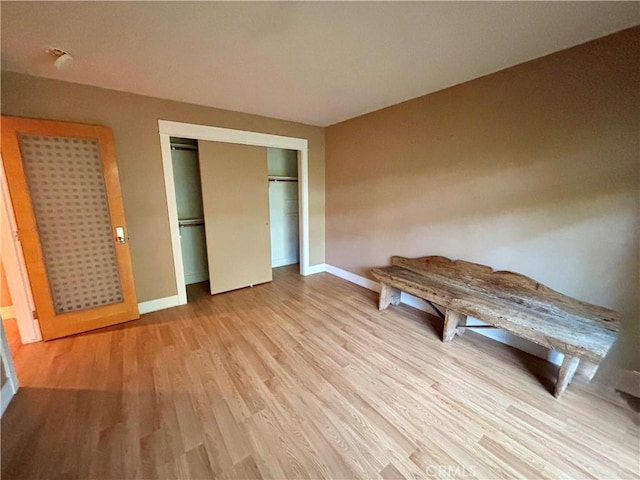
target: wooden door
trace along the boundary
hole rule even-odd
[[[223,292],[267,282],[272,280],[269,217],[267,162],[266,148],[216,142],[199,141],[199,153],[210,285],[212,295]]]
[[[42,336],[46,340],[82,332],[139,318],[112,132],[107,127],[1,116],[2,156],[8,185]]]

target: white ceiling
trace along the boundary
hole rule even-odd
[[[640,2],[550,2],[474,3],[452,2],[402,3],[224,2],[1,2],[2,69],[84,84],[324,126],[435,91],[629,27],[640,24]],[[44,49],[51,46],[68,50],[76,59],[69,70],[57,71]]]

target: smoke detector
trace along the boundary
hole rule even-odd
[[[66,51],[62,49],[53,47],[50,47],[45,50],[48,54],[55,58],[54,65],[57,69],[62,70],[68,68],[72,64],[73,60],[73,56]]]

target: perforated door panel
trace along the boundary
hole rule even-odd
[[[99,147],[97,139],[19,134],[18,139],[34,211],[55,312],[59,314],[122,302],[123,297],[113,237]]]

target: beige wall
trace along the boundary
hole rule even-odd
[[[623,332],[613,355],[621,362],[638,368],[639,307],[640,129],[640,27],[329,127],[326,131],[327,191],[327,263],[367,277],[371,267],[388,264],[390,255],[416,256],[440,254],[524,273],[568,295],[618,309],[623,319]]]
[[[158,119],[253,131],[309,139],[310,265],[324,263],[324,182],[324,130],[320,128],[258,116],[102,89],[6,72],[2,72],[2,114],[38,118],[54,119],[104,125],[113,128],[128,227],[138,299],[143,302],[177,294],[175,282],[158,129]]]

